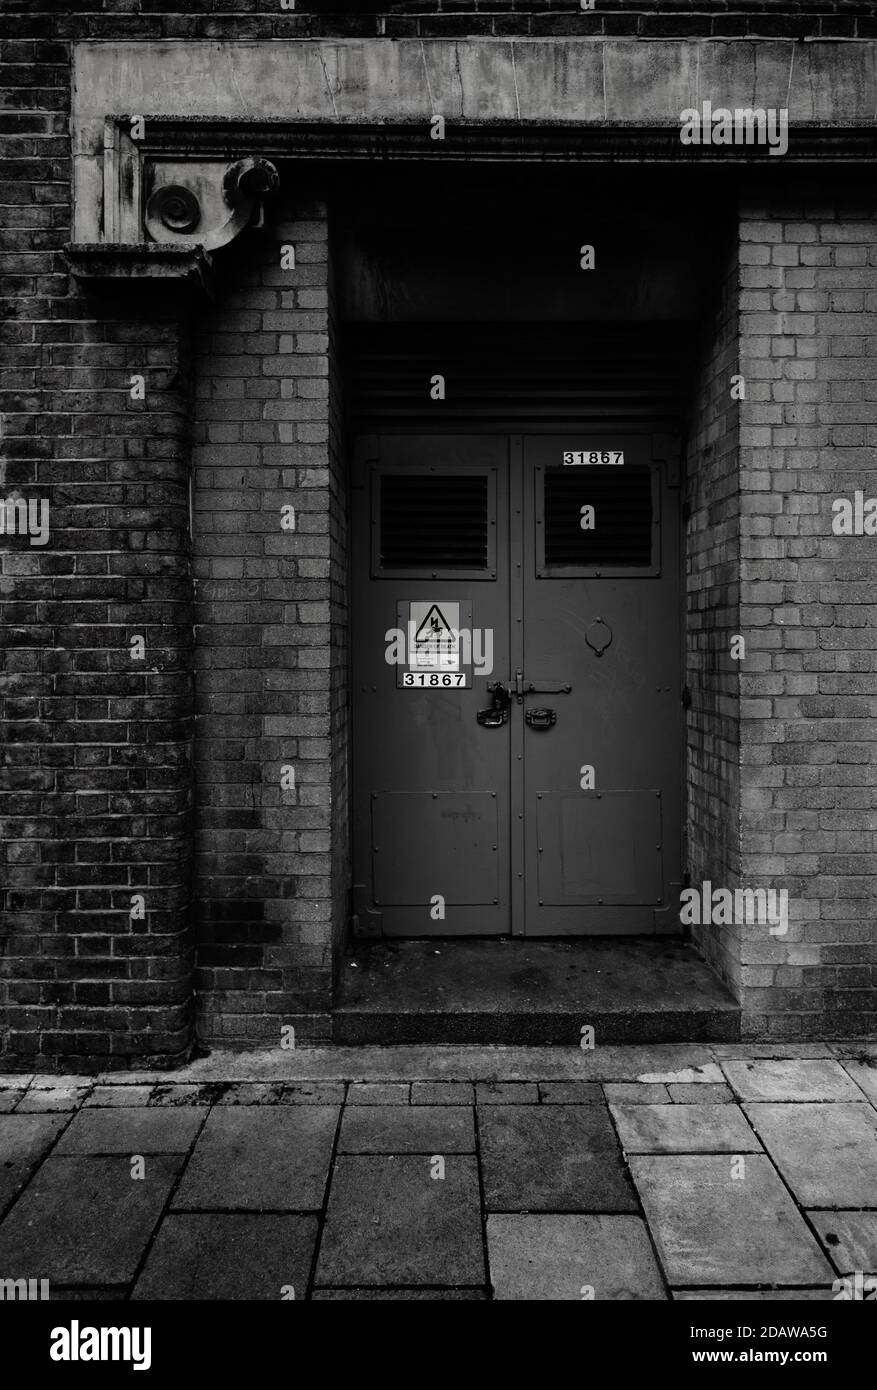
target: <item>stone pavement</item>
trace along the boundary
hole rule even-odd
[[[410,1047],[214,1053],[175,1073],[109,1073],[94,1077],[0,1076],[0,1279],[48,1278],[54,1297],[117,1299],[746,1299],[834,1299],[838,1277],[877,1273],[877,1043],[765,1046],[724,1044],[600,1048]]]

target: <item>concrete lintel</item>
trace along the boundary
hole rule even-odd
[[[426,134],[437,114],[447,121],[447,144],[423,136],[431,154],[452,156],[455,128],[480,129],[512,141],[537,129],[588,133],[615,128],[646,130],[640,156],[648,158],[655,140],[675,141],[682,112],[710,102],[714,109],[787,109],[793,150],[795,125],[801,126],[802,148],[794,157],[809,157],[809,127],[841,136],[815,151],[818,158],[849,157],[864,132],[877,130],[877,41],[800,43],[786,40],[658,40],[644,44],[632,39],[502,39],[390,40],[385,39],[228,41],[85,42],[74,45],[72,111],[75,240],[131,240],[131,218],[142,232],[136,210],[124,206],[121,152],[125,149],[137,183],[139,136],[129,139],[117,119],[134,117],[171,120],[195,134],[206,121],[249,131],[293,125],[314,129],[420,127]],[[112,223],[112,209],[118,204],[120,222]]]
[[[874,122],[877,91],[877,40],[840,44],[827,40],[803,44],[790,40],[657,40],[646,44],[634,39],[476,39],[434,40],[282,40],[240,42],[175,41],[125,43],[85,42],[74,45],[73,122],[77,130],[110,114],[210,116],[241,120],[409,120],[441,114],[447,119],[567,122],[657,120],[677,124],[681,110],[710,101],[713,106],[788,108],[790,122]]]

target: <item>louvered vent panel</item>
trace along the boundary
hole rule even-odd
[[[608,422],[674,429],[682,411],[687,359],[697,335],[681,324],[600,324],[519,325],[448,324],[348,325],[344,329],[346,401],[355,430],[383,429],[392,425],[421,424],[440,429],[471,422],[533,423]],[[446,397],[439,402],[430,398],[430,383],[435,374],[445,377]]]
[[[380,477],[380,567],[386,570],[487,569],[489,544],[488,481],[484,474],[387,474]]]
[[[649,469],[624,465],[607,467],[568,467],[546,470],[544,479],[545,567],[574,566],[593,566],[601,568],[649,566],[652,556],[652,483]],[[594,530],[581,529],[582,508],[585,504],[594,507]]]

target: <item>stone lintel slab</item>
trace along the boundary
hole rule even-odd
[[[678,124],[680,112],[690,106],[788,108],[789,122],[873,122],[877,41],[838,43],[829,39],[805,44],[789,40],[570,39],[502,38],[288,40],[242,41],[81,42],[74,46],[73,120],[76,128],[109,115],[215,116],[242,120],[429,120],[435,115],[472,121],[629,122],[643,119]]]
[[[84,42],[74,45],[72,123],[75,239],[79,241],[134,239],[113,224],[120,174],[136,156],[122,119],[143,118],[134,142],[145,156],[160,148],[204,153],[205,124],[220,123],[217,153],[263,155],[284,150],[283,132],[301,130],[304,154],[331,153],[332,141],[362,157],[454,155],[462,130],[469,129],[468,157],[478,157],[478,140],[494,141],[488,157],[527,158],[526,143],[537,132],[573,132],[573,145],[554,154],[564,159],[694,159],[775,166],[777,150],[752,144],[744,148],[681,145],[680,118],[687,109],[787,110],[790,130],[788,162],[820,156],[824,162],[874,157],[877,42],[690,39],[485,38],[385,41],[381,39],[226,41]],[[413,148],[384,145],[382,133],[409,128],[419,132]],[[431,127],[435,115],[447,123],[440,140]],[[599,131],[609,132],[608,141],[588,148]],[[111,225],[101,227],[101,205]]]

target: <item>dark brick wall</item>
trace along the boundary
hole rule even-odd
[[[7,398],[3,494],[48,500],[51,538],[45,548],[32,548],[25,537],[7,537],[0,568],[4,580],[2,730],[4,1063],[47,1067],[61,1054],[76,1062],[104,1054],[117,1062],[181,1057],[189,1044],[191,990],[187,930],[190,889],[191,742],[191,623],[188,495],[190,342],[176,315],[143,319],[121,305],[96,307],[59,276],[49,277],[53,297],[41,307],[47,318],[32,326],[41,364],[38,389]],[[36,299],[17,298],[6,326],[21,329],[16,310],[38,311]],[[145,400],[130,400],[130,380],[136,373],[144,378]],[[144,638],[143,660],[133,659],[130,642],[135,635]],[[131,915],[133,895],[142,895],[144,915]],[[45,277],[29,277],[29,288],[38,296]]]

